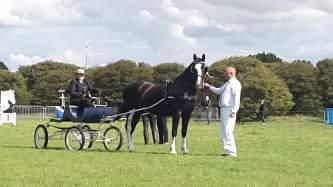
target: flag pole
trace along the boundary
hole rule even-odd
[[[88,67],[88,43],[86,39],[85,43],[86,41],[85,49],[86,53],[85,60],[85,68],[87,71]]]

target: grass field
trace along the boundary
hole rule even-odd
[[[333,186],[333,128],[328,128],[319,119],[304,117],[295,117],[291,118],[271,118],[266,126],[262,126],[257,123],[245,123],[236,127],[236,138],[239,154],[238,158],[222,158],[221,153],[221,146],[219,142],[218,123],[211,125],[206,125],[202,123],[191,122],[188,134],[189,155],[180,154],[180,133],[178,133],[177,146],[178,156],[169,154],[169,145],[143,145],[142,125],[138,125],[135,134],[134,142],[136,151],[132,153],[127,153],[126,138],[124,128],[122,129],[125,141],[123,146],[119,152],[107,152],[101,144],[96,144],[87,151],[72,152],[65,149],[64,140],[57,140],[49,142],[48,149],[38,150],[34,148],[33,139],[34,128],[39,122],[35,120],[19,120],[16,127],[7,125],[0,127],[0,186]]]

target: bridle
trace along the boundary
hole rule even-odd
[[[191,69],[191,72],[195,75],[194,78],[196,78],[197,81],[199,77],[201,78],[200,87],[199,89],[204,89],[204,80],[208,71],[206,71],[206,64],[203,62],[192,62],[193,64],[193,66]],[[198,73],[194,74],[193,69],[193,67],[194,67],[198,64],[201,64],[201,70],[202,72],[200,76]]]

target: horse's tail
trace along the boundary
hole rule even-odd
[[[123,115],[120,114],[128,112],[132,109],[135,108],[135,104],[138,102],[136,101],[138,93],[137,93],[139,85],[142,84],[140,81],[129,84],[129,85],[126,86],[122,92],[122,95],[123,101],[117,113],[117,116],[113,119],[115,120],[119,120]]]
[[[129,111],[129,110],[124,104],[124,102],[120,107],[118,111],[117,110],[117,115],[114,119],[114,121],[118,120],[122,117],[124,116],[120,114],[125,113]]]

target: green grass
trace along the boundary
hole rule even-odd
[[[33,136],[34,129],[39,122],[35,120],[19,120],[16,127],[8,125],[0,127],[0,186],[333,186],[333,128],[329,128],[316,118],[298,117],[290,117],[288,118],[271,118],[266,126],[262,126],[258,123],[246,123],[237,126],[235,134],[238,147],[238,158],[224,158],[220,156],[221,148],[218,123],[211,125],[206,125],[202,123],[191,122],[187,138],[190,154],[184,155],[180,153],[180,132],[178,133],[177,144],[178,155],[169,155],[169,145],[143,145],[142,125],[139,124],[135,132],[134,142],[136,151],[132,153],[127,152],[126,138],[124,128],[122,128],[125,143],[119,152],[107,152],[101,144],[96,144],[87,151],[72,152],[65,149],[63,140],[50,141],[47,149],[43,150],[34,149]]]

